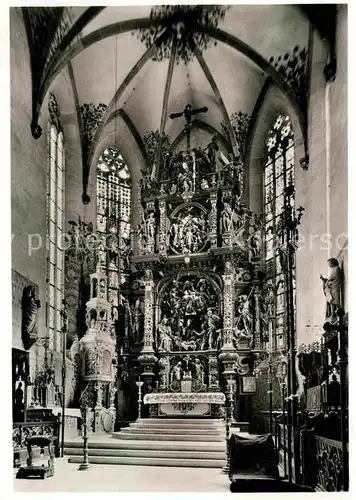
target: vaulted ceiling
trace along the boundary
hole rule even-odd
[[[306,68],[306,59],[300,63],[299,54],[308,47],[309,19],[297,5],[232,5],[217,14],[218,20],[205,22],[207,18],[203,11],[200,24],[189,26],[189,15],[185,18],[183,29],[180,18],[167,29],[155,19],[150,6],[90,7],[23,9],[33,59],[36,52],[36,29],[43,29],[43,16],[50,16],[51,25],[47,20],[46,26],[52,31],[52,38],[48,44],[48,56],[36,71],[40,74],[34,80],[33,96],[34,104],[32,130],[35,136],[40,131],[36,129],[41,106],[45,95],[56,76],[69,65],[77,96],[78,109],[82,110],[81,123],[85,133],[91,132],[85,147],[90,149],[83,153],[84,168],[90,167],[90,163],[101,153],[102,144],[115,123],[115,132],[123,118],[139,146],[147,133],[157,130],[169,135],[172,142],[181,134],[184,127],[184,118],[172,120],[169,114],[182,111],[188,102],[195,108],[208,106],[208,112],[196,115],[195,129],[212,133],[222,133],[222,121],[228,126],[226,136],[236,155],[239,147],[229,119],[234,113],[241,112],[251,115],[267,78],[271,78],[291,100],[303,118],[303,104],[294,83],[290,81],[292,73],[289,63]],[[189,30],[194,34],[188,62],[183,60],[181,52],[184,36]],[[91,109],[95,130],[85,131],[89,105]],[[202,134],[196,133],[196,141],[202,141]],[[300,73],[294,71],[294,78],[300,78]],[[161,46],[166,48],[162,58]],[[42,11],[42,18],[35,12]],[[154,28],[157,36],[152,38]]]

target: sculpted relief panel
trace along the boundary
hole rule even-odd
[[[161,318],[157,327],[157,343],[159,351],[190,351],[216,349],[221,343],[221,331],[222,323],[218,296],[210,281],[203,277],[193,276],[189,276],[173,281],[163,294],[161,298]]]

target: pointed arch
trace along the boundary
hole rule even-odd
[[[262,90],[253,112],[248,131],[246,153],[245,160],[246,190],[245,194],[251,210],[257,213],[263,213],[263,184],[264,164],[266,156],[266,138],[269,131],[273,126],[276,119],[279,114],[286,115],[290,118],[294,134],[295,161],[296,169],[297,170],[301,161],[306,157],[304,136],[298,115],[286,95],[269,79]]]

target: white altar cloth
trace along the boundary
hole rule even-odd
[[[205,403],[223,405],[225,402],[225,395],[220,392],[182,393],[151,393],[145,395],[143,400],[144,404],[150,404],[173,403]]]

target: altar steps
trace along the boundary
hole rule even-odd
[[[111,437],[107,435],[99,436],[93,434],[89,436],[89,463],[108,464],[158,466],[222,468],[225,463],[225,455],[224,424],[223,420],[185,419],[142,419],[117,432],[112,433]],[[79,439],[74,441],[65,443],[65,455],[69,456],[69,463],[80,463],[83,459],[82,443]]]

